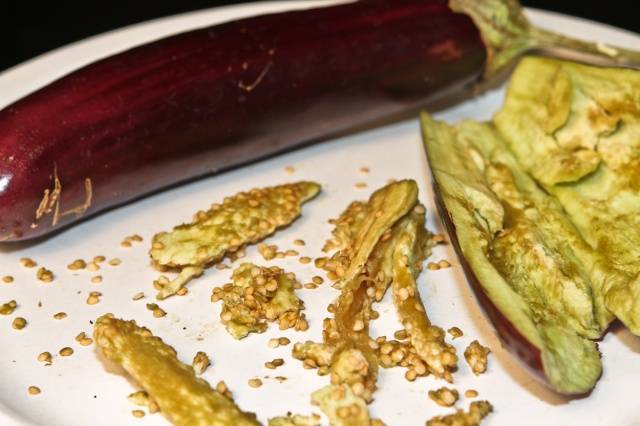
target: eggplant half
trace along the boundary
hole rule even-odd
[[[589,392],[598,380],[602,369],[597,345],[593,340],[602,336],[610,322],[617,316],[637,335],[640,316],[636,304],[639,286],[635,240],[640,242],[638,181],[640,160],[638,152],[640,73],[629,70],[597,68],[549,59],[527,58],[520,63],[511,80],[505,104],[491,123],[463,122],[453,126],[434,120],[425,113],[422,117],[423,136],[433,177],[437,202],[468,279],[506,346],[559,393],[577,395]]]

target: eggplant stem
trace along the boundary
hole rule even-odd
[[[487,49],[488,57],[485,69],[485,78],[489,78],[511,67],[519,57],[527,53],[536,53],[561,59],[576,61],[592,65],[640,69],[640,51],[631,50],[607,45],[603,43],[580,40],[533,26],[525,16],[518,0],[449,0],[449,5],[453,11],[466,14],[471,18],[480,32]]]

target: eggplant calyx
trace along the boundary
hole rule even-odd
[[[556,58],[581,62],[592,65],[640,69],[640,52],[608,45],[601,42],[588,42],[536,27],[526,17],[518,0],[449,0],[449,6],[453,11],[468,15],[477,27],[486,46],[488,58],[485,67],[485,79],[510,70],[519,57],[527,53],[535,53]]]

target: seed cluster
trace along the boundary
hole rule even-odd
[[[231,335],[238,339],[245,337],[250,332],[262,333],[267,329],[267,322],[277,322],[281,330],[293,328],[299,331],[306,331],[309,325],[302,310],[305,304],[294,294],[294,285],[297,281],[294,274],[285,272],[279,267],[261,267],[248,263],[244,263],[235,270],[232,276],[233,282],[220,287],[214,288],[211,298],[212,302],[223,301],[221,316],[222,321]]]
[[[459,398],[459,392],[455,389],[445,387],[441,387],[440,389],[428,391],[428,397],[439,405],[444,407],[448,407],[452,406],[456,403]]]
[[[488,354],[491,352],[489,348],[481,345],[477,340],[473,340],[470,344],[464,351],[464,356],[468,364],[471,368],[474,374],[477,375],[484,373],[486,371],[488,362]]]

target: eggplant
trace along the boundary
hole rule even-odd
[[[0,241],[18,241],[42,236],[104,210],[175,184],[261,159],[412,108],[456,91],[471,92],[474,85],[489,72],[497,72],[522,52],[539,45],[532,42],[531,29],[513,0],[452,1],[451,7],[445,0],[366,0],[329,7],[259,16],[178,34],[127,50],[79,69],[0,110]],[[544,45],[550,37],[538,37]],[[469,12],[472,18],[452,9]],[[496,22],[494,13],[506,21]]]

